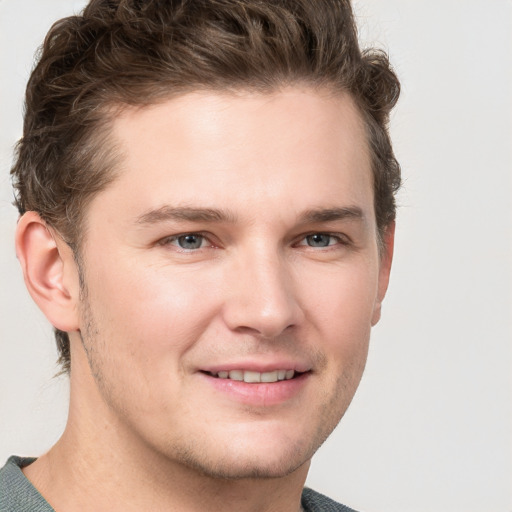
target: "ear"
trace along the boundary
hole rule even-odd
[[[393,256],[395,229],[395,224],[394,222],[388,225],[383,235],[383,246],[381,250],[379,271],[377,297],[374,305],[374,309],[372,319],[372,327],[379,321],[381,316],[382,302],[385,296],[388,286]]]
[[[30,211],[22,216],[18,222],[16,233],[16,253],[21,265],[26,286],[31,296],[53,326],[65,332],[78,330],[78,303],[80,289],[79,285],[78,272],[71,248],[44,222],[36,212]]]

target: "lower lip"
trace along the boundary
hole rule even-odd
[[[221,393],[230,399],[248,405],[264,407],[281,404],[296,397],[305,386],[310,377],[310,373],[306,372],[292,379],[288,380],[279,381],[272,383],[249,383],[228,379],[223,379],[211,376],[207,374],[201,373],[201,376],[217,391]]]

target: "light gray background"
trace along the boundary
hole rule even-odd
[[[512,2],[508,0],[358,0],[355,5],[363,40],[387,48],[403,83],[403,95],[391,124],[397,154],[403,166],[404,187],[401,193],[394,269],[382,321],[374,330],[370,355],[363,383],[341,425],[314,459],[309,485],[365,512],[512,512],[512,381],[511,377],[512,303]],[[78,10],[84,2],[76,0],[0,0],[0,421],[0,462],[10,454],[37,455],[49,448],[58,437],[66,420],[67,378],[54,379],[56,354],[50,328],[25,291],[12,242],[17,215],[13,207],[8,175],[13,145],[21,134],[22,95],[34,52],[53,20]]]

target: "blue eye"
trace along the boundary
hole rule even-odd
[[[194,233],[187,233],[187,234],[172,236],[167,237],[159,241],[158,244],[163,246],[167,245],[174,246],[185,251],[191,251],[203,248],[208,241],[206,237],[200,234]]]
[[[306,244],[311,247],[327,247],[339,241],[337,238],[329,234],[323,233],[314,233],[316,234],[309,235],[305,237]]]
[[[196,234],[185,234],[187,235],[182,235],[175,238],[174,240],[181,249],[189,250],[198,249],[202,247],[205,240],[204,236]]]
[[[196,254],[196,256],[203,255],[200,257],[205,257],[205,251],[216,249],[220,246],[215,242],[215,238],[211,233],[189,232],[190,233],[185,233],[167,236],[158,240],[157,245],[162,246],[176,254]]]

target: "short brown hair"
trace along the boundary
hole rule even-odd
[[[33,209],[78,252],[85,208],[93,196],[115,178],[115,151],[106,143],[109,122],[124,105],[145,106],[191,90],[247,90],[270,92],[290,84],[302,84],[348,92],[356,101],[366,125],[373,169],[376,220],[380,236],[395,216],[395,194],[400,184],[400,168],[394,156],[388,132],[389,113],[399,97],[400,86],[385,54],[377,50],[360,51],[350,0],[92,0],[80,15],[65,18],[55,23],[46,37],[27,87],[24,133],[17,146],[17,158],[12,170],[17,205],[20,214]],[[63,368],[69,369],[69,339],[66,333],[56,330],[57,343]]]

